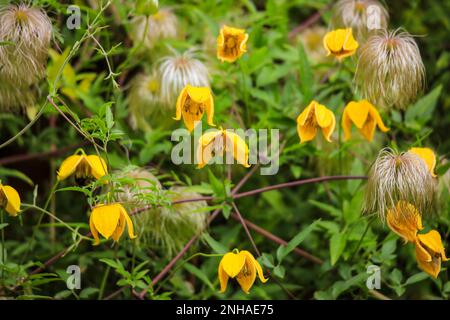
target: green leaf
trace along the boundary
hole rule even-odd
[[[442,90],[442,85],[440,85],[435,88],[429,93],[425,96],[420,99],[412,106],[408,108],[405,114],[405,122],[409,127],[409,125],[414,126],[414,121],[422,125],[423,125],[431,119],[433,113]]]
[[[404,284],[404,286],[410,285],[424,280],[430,277],[429,276],[429,275],[424,272],[420,272],[408,278]]]
[[[280,278],[284,278],[285,274],[285,268],[281,265],[279,265],[275,267],[273,271],[275,276],[279,277]]]
[[[341,217],[342,214],[340,210],[330,205],[314,200],[308,200],[309,203],[319,208],[320,209],[329,213],[333,216],[337,217]]]
[[[312,232],[317,229],[319,220],[316,220],[311,224],[303,230],[301,231],[290,241],[288,243],[286,246],[280,246],[277,251],[277,259],[279,263],[291,252],[298,246],[299,246],[308,235]]]
[[[4,223],[0,224],[0,230],[4,228],[10,224],[7,223]]]
[[[300,89],[303,95],[303,102],[308,103],[312,99],[313,93],[312,87],[313,83],[313,73],[303,46],[300,44],[298,45],[299,59],[299,67],[298,65],[300,76]]]
[[[216,290],[213,285],[210,281],[208,277],[205,273],[205,272],[201,270],[195,266],[189,263],[186,263],[184,266],[185,269],[189,272],[193,274],[209,287],[212,291],[215,291]]]
[[[8,176],[12,177],[17,178],[25,182],[31,186],[35,185],[34,184],[32,180],[26,175],[20,171],[14,169],[10,169],[5,167],[0,167],[0,176]]]
[[[344,233],[336,233],[331,237],[330,242],[330,255],[331,265],[333,265],[336,263],[343,252],[345,248],[347,240],[347,235]]]
[[[207,242],[208,245],[212,248],[215,253],[220,254],[224,254],[228,251],[226,247],[219,242],[212,238],[208,233],[204,233],[202,236],[203,240]]]

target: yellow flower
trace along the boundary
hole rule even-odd
[[[417,236],[417,232],[423,229],[422,223],[421,216],[417,209],[412,205],[404,201],[399,201],[396,206],[396,207],[388,210],[386,218],[387,219],[387,223],[391,230],[403,238],[406,242],[410,242],[415,243]]]
[[[183,117],[184,122],[189,131],[193,131],[195,124],[195,122],[200,121],[205,111],[207,115],[207,121],[209,125],[214,126],[213,120],[214,110],[214,102],[211,90],[207,87],[195,87],[188,84],[188,85],[183,88],[177,100],[176,107],[176,115],[175,120],[179,120]]]
[[[2,207],[12,216],[17,216],[17,215],[20,211],[21,200],[19,195],[17,191],[12,187],[11,186],[5,185],[0,184],[0,207]]]
[[[249,148],[243,139],[237,134],[230,130],[219,129],[207,132],[201,136],[198,142],[197,153],[198,168],[203,168],[211,159],[217,155],[231,154],[237,162],[245,167],[250,167],[249,160]]]
[[[422,270],[437,279],[437,277],[440,271],[442,261],[448,261],[448,260],[445,254],[445,250],[443,246],[440,234],[436,230],[432,230],[425,234],[420,234],[417,236],[416,247],[416,256],[419,266]]]
[[[436,164],[436,157],[432,149],[428,148],[412,148],[408,150],[421,158],[424,161],[433,177],[437,177],[434,171]]]
[[[229,278],[236,278],[236,279],[244,292],[248,294],[255,281],[257,273],[261,282],[265,283],[268,279],[264,278],[262,269],[260,265],[250,252],[244,250],[237,253],[231,252],[224,255],[220,262],[218,269],[218,276],[220,284],[220,292],[225,292]]]
[[[217,39],[217,56],[221,61],[234,62],[243,55],[246,51],[246,44],[248,39],[248,35],[244,29],[239,29],[231,27],[224,25],[220,31],[220,33]]]
[[[359,45],[358,42],[354,39],[351,27],[346,29],[338,29],[328,32],[323,39],[323,45],[327,51],[327,55],[333,55],[340,60],[346,57],[353,55],[356,51]]]
[[[317,102],[313,100],[302,112],[297,119],[297,129],[299,137],[300,137],[301,143],[305,142],[310,141],[316,136],[317,131],[317,127],[320,127],[325,138],[329,142],[331,142],[331,136],[335,128],[336,121],[333,112]]]
[[[123,233],[126,225],[130,239],[135,239],[133,224],[125,208],[120,203],[115,203],[113,204],[95,206],[92,211],[89,223],[91,232],[95,240],[95,245],[99,245],[99,232],[104,238],[108,239],[112,237],[114,241],[118,241]]]
[[[353,102],[348,103],[343,112],[342,123],[342,128],[343,126],[345,140],[350,139],[351,135],[351,128],[352,122],[357,127],[359,131],[368,141],[372,141],[377,124],[381,131],[386,132],[389,130],[384,124],[377,110],[371,103],[366,100],[362,100],[358,102],[351,101]]]
[[[97,179],[102,177],[107,174],[107,169],[106,162],[100,157],[96,155],[86,155],[82,150],[80,155],[77,154],[70,156],[63,161],[58,171],[58,180],[62,181],[73,174],[77,177],[93,177]]]

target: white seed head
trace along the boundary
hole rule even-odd
[[[434,204],[436,193],[436,184],[435,180],[431,175],[424,161],[415,154],[410,152],[398,153],[388,148],[381,150],[376,160],[369,171],[365,197],[365,202],[363,211],[366,213],[378,213],[382,220],[384,221],[388,209],[394,208],[399,202],[403,201],[409,203],[415,207],[421,214],[430,212]]]
[[[374,30],[387,28],[389,19],[389,15],[385,7],[378,0],[340,0],[334,5],[333,10],[332,27],[333,29],[344,28],[352,28],[354,36],[358,42],[362,43],[368,36]]]
[[[144,47],[148,49],[153,48],[158,41],[164,39],[177,37],[178,33],[178,23],[176,15],[169,9],[160,9],[158,13],[148,16],[140,15],[133,18],[130,23],[130,36],[135,44],[142,43]]]
[[[34,106],[36,101],[36,92],[35,88],[26,86],[22,88],[16,85],[12,85],[7,82],[2,82],[0,78],[0,110],[5,111],[13,111],[22,110],[28,107]]]
[[[383,30],[369,37],[367,41],[360,49],[359,59],[355,76],[355,83],[362,96],[378,107],[396,107],[402,109],[406,108],[409,104],[415,101],[419,93],[423,91],[425,79],[425,68],[423,64],[419,49],[413,38],[409,33],[398,30],[394,31],[389,31]]]
[[[152,74],[141,73],[135,76],[131,83],[130,89],[128,97],[130,114],[130,119],[131,125],[134,129],[138,128],[145,129],[146,125],[145,119],[155,114],[159,111],[163,111],[161,107],[167,106],[161,103],[160,91],[161,87],[160,77],[155,70]]]
[[[38,8],[29,6],[24,4],[18,5],[9,5],[0,9],[0,40],[9,43],[0,47],[0,79],[22,87],[33,84],[40,80],[45,75],[45,68],[52,32],[52,25],[50,19],[44,11]]]
[[[161,78],[161,98],[164,103],[168,104],[171,108],[175,108],[175,102],[182,89],[188,84],[195,86],[209,86],[209,72],[205,65],[199,60],[194,57],[192,50],[189,50],[182,54],[174,52],[173,56],[168,56],[162,59],[159,68],[159,74]]]

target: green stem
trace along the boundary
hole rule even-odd
[[[98,296],[98,300],[102,300],[103,298],[107,278],[108,278],[111,267],[109,266],[107,266],[106,270],[103,277],[100,288]]]
[[[3,266],[6,266],[6,253],[5,242],[5,238],[4,227],[2,227],[1,232],[2,250],[2,258],[1,263],[2,261]],[[0,224],[3,224],[4,222],[4,211],[2,210],[0,210]],[[2,277],[2,284],[4,281],[4,269],[3,267],[1,271]]]

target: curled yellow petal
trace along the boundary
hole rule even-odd
[[[99,179],[105,175],[107,174],[107,166],[105,160],[100,157],[96,155],[88,155],[87,157],[86,155],[86,160],[88,163],[90,167],[91,171],[91,175],[97,179]]]
[[[134,228],[133,223],[130,217],[125,209],[122,205],[120,205],[121,215],[124,220],[125,220],[127,227],[128,234],[130,239],[132,239],[136,238],[136,235],[134,233]]]
[[[421,158],[425,163],[428,167],[429,171],[433,177],[436,177],[436,174],[434,172],[436,164],[436,157],[432,149],[428,148],[418,148],[417,147],[409,149],[409,152],[411,152],[415,154]]]
[[[250,167],[249,160],[249,149],[247,145],[243,139],[237,134],[229,130],[225,130],[225,135],[226,141],[225,146],[225,150],[227,153],[231,153],[238,163],[246,167]]]
[[[62,163],[57,173],[58,179],[59,180],[61,181],[72,175],[76,170],[79,164],[84,160],[85,156],[83,155],[72,155],[65,159]]]
[[[94,239],[94,245],[98,245],[100,242],[99,235],[97,230],[95,226],[92,217],[92,213],[89,220],[89,222],[90,230]]]
[[[397,234],[405,240],[405,242],[410,242],[415,243],[418,231],[423,229],[421,216],[417,209],[411,204],[403,201],[397,203],[396,207],[388,210],[386,217],[387,223],[391,230]]]
[[[219,262],[218,272],[218,276],[220,284],[220,292],[222,292],[222,294],[226,290],[229,277],[225,271],[223,267],[223,260],[221,260],[220,264]]]
[[[439,275],[442,261],[449,261],[446,257],[445,252],[440,235],[436,230],[432,230],[425,234],[418,234],[416,243],[416,258],[419,266],[422,270],[435,278]]]
[[[264,283],[268,281],[268,279],[264,277],[263,271],[261,266],[259,263],[249,251],[244,250],[240,251],[243,252],[246,256],[246,258],[250,260],[255,266],[258,276],[261,282]]]
[[[115,203],[111,205],[101,205],[96,207],[92,210],[91,217],[93,225],[98,232],[105,238],[108,239],[115,231],[118,225],[121,213],[120,208]]]
[[[241,271],[237,276],[236,279],[239,284],[244,292],[248,294],[256,279],[256,267],[254,263],[245,255],[241,252],[239,253],[245,256],[245,263]]]
[[[17,215],[20,211],[21,201],[20,197],[18,193],[13,187],[6,185],[0,185],[0,198],[1,202],[5,202],[5,209],[8,213],[9,215],[13,216],[17,216]]]

